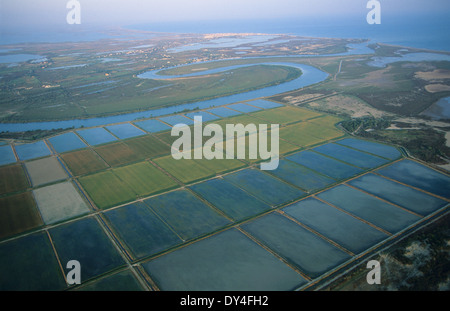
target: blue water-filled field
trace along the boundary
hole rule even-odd
[[[200,241],[142,264],[142,266],[156,283],[160,289],[168,291],[284,291],[292,290],[306,283],[305,279],[298,273],[236,229],[231,229]]]
[[[297,164],[293,162],[285,160],[281,160],[277,169],[269,172],[272,174],[296,186],[309,192],[323,188],[327,186],[336,182],[334,179],[319,174],[303,166]]]
[[[197,184],[191,187],[191,189],[235,221],[239,221],[259,214],[263,212],[271,209],[271,207],[263,202],[250,195],[244,191],[230,183],[222,179],[216,179]]]
[[[231,109],[236,110],[243,113],[249,113],[259,111],[262,109],[260,108],[248,105],[241,103],[236,104],[228,105],[227,107]]]
[[[107,129],[120,139],[126,139],[139,136],[146,135],[146,133],[129,123],[124,123],[126,124],[123,124],[108,126],[105,128]]]
[[[207,122],[217,120],[221,118],[217,116],[212,114],[205,111],[197,111],[199,112],[188,113],[184,115],[188,117],[189,118],[194,119],[194,117],[199,116],[203,117],[202,118],[202,122]]]
[[[400,231],[421,219],[422,218],[401,208],[376,198],[373,196],[345,185],[340,185],[317,195],[317,197],[330,203],[337,207],[342,209],[352,214],[373,224],[378,227],[391,233],[396,233]]]
[[[270,109],[284,106],[281,104],[265,100],[254,100],[247,103],[250,105],[256,106],[263,109]]]
[[[103,213],[107,221],[114,230],[113,230],[128,248],[131,252],[134,258],[140,258],[158,253],[182,242],[180,238],[165,224],[143,203],[136,203],[108,211]]]
[[[234,184],[267,203],[273,206],[277,206],[289,202],[306,195],[306,193],[275,178],[261,171],[253,169],[246,169],[226,176],[225,175],[224,179]]]
[[[103,128],[92,128],[94,129],[78,130],[77,132],[88,144],[94,146],[104,144],[118,140],[117,139],[117,138],[113,136],[113,135]]]
[[[164,122],[172,126],[179,126],[182,124],[186,125],[190,125],[194,124],[194,121],[181,115],[172,115],[174,116],[160,117],[159,119]]]
[[[425,193],[373,174],[368,174],[349,182],[349,184],[393,203],[403,207],[416,213],[425,216],[435,211],[448,204],[448,202]]]
[[[227,219],[198,199],[190,192],[186,190],[179,190],[145,200],[144,202],[152,208],[175,232],[185,240],[188,240],[216,230],[231,223]]]
[[[45,232],[40,232],[13,240],[0,244],[0,291],[50,291],[63,290],[67,288],[66,284],[50,241]]]
[[[219,108],[215,108],[207,110],[207,112],[214,114],[220,117],[229,117],[238,115],[242,114],[242,113],[223,107],[217,107]]]
[[[427,191],[445,198],[450,198],[450,177],[442,173],[440,173],[432,169],[410,160],[403,160],[393,164],[386,168],[381,169],[377,171],[380,174],[387,177],[401,182]]]
[[[326,156],[310,151],[303,151],[289,156],[285,158],[289,160],[302,165],[308,168],[318,172],[335,179],[338,180],[349,178],[363,172],[363,170],[359,168],[346,164]]]
[[[67,133],[50,138],[48,140],[52,145],[55,150],[59,153],[62,153],[79,149],[86,148],[87,146],[75,133],[71,132]]]
[[[340,249],[285,217],[276,213],[272,213],[264,216],[242,226],[243,229],[248,232],[271,249],[298,267],[304,273],[311,278],[315,278],[343,263],[350,258],[349,254]]]
[[[358,254],[382,241],[388,237],[388,235],[361,221],[333,207],[314,198],[309,198],[293,204],[283,209],[284,212],[298,220],[300,223],[304,224],[357,255]]]
[[[401,153],[397,148],[390,146],[378,143],[357,139],[352,138],[348,138],[337,142],[339,144],[354,148],[363,151],[379,156],[392,160],[397,159],[401,157]]]
[[[38,142],[27,144],[19,145],[15,145],[15,149],[18,156],[20,160],[24,161],[32,159],[34,159],[42,157],[49,156],[52,154],[50,150],[44,141],[38,141]]]
[[[102,274],[119,267],[125,264],[125,262],[103,230],[98,222],[92,218],[86,218],[70,223],[66,224],[50,229],[49,231],[59,259],[65,264],[71,260],[76,260],[80,262],[81,266],[81,282]]]
[[[87,291],[104,292],[112,292],[135,291],[142,291],[144,290],[142,286],[133,273],[130,269],[128,269],[112,274],[89,283],[85,286],[79,287],[75,290]]]
[[[150,133],[155,133],[170,130],[171,128],[170,126],[161,122],[157,120],[148,120],[136,122],[134,124],[139,127]]]
[[[3,145],[5,146],[0,146],[0,166],[14,163],[17,161],[12,148],[10,145]]]
[[[377,167],[389,162],[389,160],[385,159],[362,152],[351,149],[334,143],[324,145],[320,146],[313,149],[315,151],[342,161],[364,169],[368,169]]]

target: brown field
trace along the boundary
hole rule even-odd
[[[24,170],[21,165],[10,165],[12,166],[0,167],[0,195],[19,191],[26,190],[30,186]]]
[[[62,158],[74,176],[79,176],[88,174],[92,173],[108,168],[108,165],[96,154],[91,149],[84,150],[68,153],[61,155]]]
[[[146,136],[132,139],[126,141],[125,144],[129,146],[132,150],[146,158],[153,158],[164,155],[170,154],[170,147],[151,135]]]
[[[30,192],[26,192],[21,194],[0,198],[0,239],[1,239],[25,232],[43,225],[43,223],[35,202]]]
[[[118,166],[144,159],[144,156],[134,151],[130,147],[120,141],[119,143],[115,143],[102,146],[94,149],[103,159],[107,163],[111,166]]]

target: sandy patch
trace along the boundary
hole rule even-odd
[[[358,118],[368,116],[372,116],[376,118],[380,118],[384,116],[390,115],[390,114],[374,108],[367,104],[363,101],[355,97],[346,96],[342,95],[338,95],[330,97],[308,104],[312,107],[322,110],[329,111],[342,112],[347,114],[354,118]]]
[[[418,78],[428,81],[441,80],[446,79],[450,79],[450,70],[442,69],[436,69],[436,70],[428,72],[416,72],[415,77]]]
[[[431,84],[426,86],[425,87],[426,91],[427,91],[430,93],[435,93],[439,92],[450,91],[450,87],[449,85],[439,84]]]

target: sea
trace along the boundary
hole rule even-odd
[[[59,25],[52,27],[45,27],[37,25],[31,28],[16,28],[12,29],[0,28],[0,45],[8,45],[20,43],[53,42],[69,42],[92,41],[102,39],[112,39],[123,40],[127,38],[127,34],[119,29],[125,29],[164,33],[245,33],[288,34],[309,37],[369,39],[376,42],[418,48],[450,52],[450,20],[448,16],[449,12],[442,12],[441,14],[403,15],[382,14],[381,24],[369,25],[364,14],[353,16],[338,16],[274,19],[223,20],[219,21],[214,20],[178,22],[150,22],[143,24],[119,25],[104,27],[96,25],[83,24],[79,25]],[[132,34],[135,39],[145,39],[150,35],[137,32]]]

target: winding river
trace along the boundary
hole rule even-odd
[[[170,69],[156,70],[147,72],[139,76],[139,78],[160,80],[183,77],[207,75],[213,73],[217,73],[244,67],[259,65],[279,65],[293,67],[302,71],[302,75],[298,78],[285,83],[256,90],[218,98],[209,100],[150,110],[149,111],[130,113],[112,116],[86,119],[78,119],[47,122],[13,123],[6,123],[0,124],[0,132],[16,132],[38,130],[48,130],[62,128],[75,128],[100,126],[117,123],[133,121],[137,119],[157,117],[170,114],[179,113],[188,110],[192,110],[197,108],[204,109],[262,97],[267,97],[301,88],[324,81],[328,76],[328,74],[314,67],[308,65],[285,62],[280,58],[280,62],[264,62],[263,60],[259,63],[224,67],[195,73],[191,74],[171,76],[158,74],[162,71]]]

